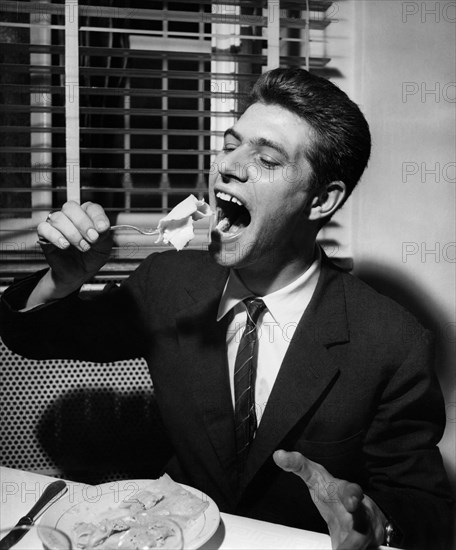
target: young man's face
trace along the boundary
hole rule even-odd
[[[311,168],[303,153],[311,141],[310,126],[295,114],[277,105],[267,105],[256,103],[249,107],[235,125],[226,131],[223,150],[216,159],[210,189],[211,206],[216,209],[218,226],[212,232],[209,250],[218,263],[225,266],[240,268],[257,264],[260,268],[265,261],[276,262],[297,252],[306,220],[306,208],[311,197],[308,190],[311,173]]]

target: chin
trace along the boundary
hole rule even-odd
[[[208,248],[208,250],[211,256],[216,263],[223,267],[239,269],[257,264],[259,257],[259,250],[257,246],[251,243],[245,244],[243,240],[236,240],[225,242],[220,239],[220,235],[216,232],[213,232],[211,236],[211,242]]]
[[[209,253],[215,262],[221,266],[231,268],[235,268],[241,266],[241,254],[242,250],[238,242],[227,243],[221,241],[218,233],[213,232],[211,236],[211,241],[208,248]]]
[[[213,260],[219,265],[223,267],[232,268],[236,268],[241,265],[239,251],[233,250],[226,250],[226,246],[224,246],[220,243],[211,242],[208,248],[209,253]]]

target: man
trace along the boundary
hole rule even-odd
[[[219,221],[212,233],[209,252],[166,252],[149,256],[122,287],[90,300],[79,300],[77,290],[105,264],[111,250],[108,219],[100,205],[67,203],[37,228],[51,269],[20,282],[5,292],[2,307],[2,335],[7,345],[19,353],[36,358],[68,357],[106,362],[141,356],[148,361],[158,403],[176,454],[165,469],[177,480],[199,488],[214,498],[221,510],[312,530],[329,531],[334,548],[369,549],[386,541],[409,548],[447,548],[449,534],[451,497],[437,444],[444,426],[443,403],[438,383],[431,369],[429,335],[406,311],[333,265],[315,245],[317,233],[351,193],[366,166],[370,151],[369,127],[358,108],[334,84],[299,69],[277,69],[259,77],[246,111],[227,133],[210,186],[211,203]],[[263,299],[250,311],[252,297]]]

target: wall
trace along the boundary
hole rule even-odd
[[[446,400],[447,420],[446,432],[440,446],[450,476],[456,488],[456,448],[455,257],[456,226],[455,215],[455,115],[456,77],[455,73],[456,5],[454,1],[405,2],[392,0],[351,0],[336,3],[332,9],[335,22],[327,29],[333,65],[341,69],[342,77],[334,80],[360,105],[370,124],[373,137],[373,153],[366,175],[340,218],[344,226],[344,237],[349,241],[356,273],[383,293],[391,296],[417,315],[423,323],[434,330],[437,340],[436,366]]]

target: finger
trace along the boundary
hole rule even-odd
[[[95,228],[94,222],[87,213],[87,207],[84,207],[73,201],[69,201],[62,206],[62,211],[73,223],[85,240],[92,243],[96,241],[99,235]]]
[[[336,550],[358,550],[377,549],[378,547],[372,539],[371,537],[365,535],[358,532],[351,530],[347,536],[336,548]]]
[[[64,249],[69,248],[70,244],[66,238],[55,228],[51,224],[47,222],[42,222],[37,226],[37,231],[40,241],[50,243],[59,248]]]
[[[359,508],[360,504],[364,497],[363,490],[359,485],[345,481],[341,481],[338,488],[339,497],[342,503],[348,512],[352,513]]]
[[[364,497],[363,491],[359,485],[345,481],[342,481],[338,489],[340,500],[348,512],[352,514],[353,528],[357,533],[366,534],[372,532],[373,528],[370,521],[366,506],[363,501]]]
[[[51,218],[46,223],[57,231],[72,245],[81,251],[84,252],[90,249],[90,245],[75,225],[71,219],[67,216],[63,210],[53,213]],[[68,211],[67,207],[66,211]]]
[[[96,230],[100,233],[108,230],[110,226],[110,222],[102,206],[98,204],[90,202],[87,202],[81,205],[81,207],[86,213],[91,220]]]
[[[352,514],[353,522],[353,530],[359,533],[364,534],[373,533],[373,526],[370,519],[366,508],[362,502]]]

